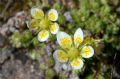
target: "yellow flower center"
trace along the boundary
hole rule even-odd
[[[51,11],[48,15],[50,19],[55,19],[55,14],[52,12]]]
[[[37,17],[42,18],[44,15],[42,11],[36,10],[35,13],[34,17],[39,18]]]
[[[46,31],[42,31],[39,33],[39,37],[42,39],[45,38],[48,34],[48,32]]]
[[[62,46],[66,46],[64,47],[69,46],[70,46],[70,42],[72,42],[71,39],[66,37],[67,38],[62,38],[61,41]]]
[[[57,28],[56,24],[52,24],[50,28],[51,32],[55,32],[55,31]]]
[[[68,52],[69,59],[72,60],[80,56],[78,55],[80,54],[77,48],[72,47],[71,49],[70,47],[70,50]]]
[[[41,20],[39,25],[40,27],[40,29],[45,30],[43,29],[48,29],[49,25],[49,21],[48,18],[45,17],[45,18]]]
[[[89,47],[85,47],[84,46],[83,51],[87,57],[90,53],[90,48]]]
[[[73,60],[71,63],[72,68],[73,67],[77,67],[80,66],[81,63],[79,59],[75,59],[77,60]]]
[[[31,28],[35,28],[37,26],[37,22],[34,20],[33,19],[30,23]]]
[[[81,43],[82,42],[82,38],[79,36],[75,36],[74,42],[75,41],[77,43]]]
[[[67,55],[63,52],[59,52],[58,55],[58,59],[65,62],[66,60],[67,62]]]

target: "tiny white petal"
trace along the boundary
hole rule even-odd
[[[59,25],[56,23],[52,23],[54,24],[51,24],[50,28],[50,32],[53,34],[57,34],[59,30]]]
[[[48,18],[52,21],[56,21],[58,18],[58,12],[54,9],[50,9],[52,10],[49,10],[48,14]]]
[[[64,32],[58,32],[57,35],[57,40],[60,46],[64,48],[68,48],[71,47],[72,43],[72,39],[71,36]]]
[[[80,46],[78,45],[83,42],[83,30],[82,32],[81,28],[78,28],[75,33],[74,36],[74,43],[76,46]]]
[[[78,58],[73,60],[70,62],[70,63],[73,69],[78,70],[76,69],[81,69],[82,68],[84,64],[82,59]]]
[[[41,9],[37,8],[32,8],[31,10],[31,14],[33,18],[38,19],[42,19],[44,17],[44,13]]]
[[[41,43],[42,42],[46,41],[49,37],[49,32],[47,30],[43,30],[39,32],[38,35],[38,39]]]
[[[87,58],[89,58],[93,56],[94,54],[94,49],[90,46],[84,46],[82,49],[81,53],[82,57]]]
[[[29,28],[29,23],[30,22],[26,21],[27,28]]]
[[[60,62],[67,62],[68,58],[67,59],[67,54],[62,50],[56,50],[53,54],[54,59]]]
[[[63,64],[62,67],[64,70],[67,70],[68,66],[67,68],[67,64]]]
[[[72,69],[72,68],[70,64],[68,63],[63,63],[62,66],[63,69],[67,71],[73,70]]]

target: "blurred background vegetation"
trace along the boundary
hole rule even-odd
[[[120,79],[119,72],[116,72],[117,68],[114,69],[114,65],[116,68],[116,63],[120,63],[116,61],[116,55],[120,56],[119,55],[120,49],[120,1],[118,0],[0,0],[0,46],[0,50],[5,50],[9,48],[13,48],[12,49],[17,51],[22,50],[26,52],[21,54],[30,58],[33,62],[37,61],[37,65],[39,69],[39,72],[43,72],[44,76],[40,78],[34,78],[37,79],[43,79],[41,78],[48,79],[99,79],[110,79],[114,78],[116,79]],[[37,40],[36,35],[33,30],[32,32],[27,28],[26,23],[30,18],[30,9],[34,6],[36,6],[41,8],[45,11],[47,11],[52,8],[54,8],[58,11],[59,15],[58,22],[60,26],[60,30],[66,31],[67,33],[72,34],[73,34],[78,27],[82,28],[84,30],[84,34],[88,37],[88,41],[92,41],[93,39],[95,43],[91,42],[94,47],[95,51],[95,56],[90,59],[86,60],[85,63],[83,70],[75,74],[73,72],[64,70],[59,68],[59,65],[56,70],[55,63],[53,59],[52,54],[56,48],[57,44],[56,43],[56,38],[57,37],[53,36],[47,42],[43,43],[41,43]],[[27,61],[27,58],[23,59]],[[28,78],[24,78],[22,79],[26,79]],[[118,64],[117,67],[119,67]],[[119,56],[118,59],[119,61]]]

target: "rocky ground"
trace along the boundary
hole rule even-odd
[[[15,1],[17,2],[13,3],[14,0],[6,1],[8,0],[0,0],[0,5],[4,5],[2,12],[0,12],[0,79],[59,79],[63,78],[63,79],[67,78],[72,79],[79,79],[79,76],[70,72],[69,69],[67,71],[63,71],[63,70],[59,65],[57,62],[55,62],[52,64],[48,65],[49,63],[46,64],[47,61],[52,58],[52,53],[50,53],[56,48],[55,43],[48,42],[46,47],[44,48],[45,52],[44,51],[45,55],[43,55],[39,59],[35,60],[37,59],[34,60],[28,56],[28,49],[22,48],[17,48],[13,47],[10,43],[10,40],[7,38],[9,37],[17,30],[21,31],[27,27],[21,29],[21,27],[19,27],[19,23],[21,23],[24,25],[25,20],[28,19],[26,14],[28,13],[23,11],[28,10],[28,6],[25,6],[26,4],[24,0],[17,0]],[[111,79],[120,79],[120,55],[118,50],[115,55],[113,61],[110,62],[113,62],[111,69]],[[73,22],[73,21],[69,15],[69,14],[68,10],[64,15],[65,15],[68,21]],[[115,6],[118,0],[114,0],[116,1],[110,0],[114,2],[113,3]],[[66,5],[65,1],[64,0],[60,0],[63,1],[64,5]],[[15,9],[16,6],[19,7],[18,10]],[[120,12],[119,8],[117,8],[117,11]],[[20,7],[23,3],[24,5],[21,7]],[[71,5],[71,3],[70,3],[67,5]],[[71,6],[74,7],[75,5]],[[52,1],[50,0],[49,0],[47,1]],[[14,3],[13,4],[13,5],[10,4]],[[81,79],[83,78],[81,77],[80,77]],[[6,5],[4,4],[7,3]],[[97,79],[96,77],[95,79]],[[54,0],[53,1],[54,3]],[[13,11],[15,12],[12,12]]]

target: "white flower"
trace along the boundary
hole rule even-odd
[[[37,8],[32,8],[31,10],[31,14],[34,19],[42,19],[44,17],[44,13],[41,9]]]
[[[81,55],[81,56],[85,58],[89,58],[93,56],[94,54],[94,49],[90,46],[85,46],[82,48]]]
[[[39,32],[38,35],[38,40],[41,42],[46,41],[49,37],[49,32],[47,30],[43,30]]]
[[[53,34],[57,34],[59,30],[59,25],[56,23],[52,23],[54,24],[51,24],[50,28],[50,32]]]
[[[81,69],[82,68],[84,64],[82,59],[78,58],[76,59],[75,59],[72,61],[70,63],[72,67],[72,68],[76,70],[77,69]]]
[[[82,44],[83,40],[83,30],[82,32],[81,28],[78,28],[75,33],[74,36],[74,42],[75,46],[77,46],[78,47],[81,42]]]
[[[64,32],[58,32],[57,35],[57,40],[60,46],[64,48],[68,48],[71,47],[72,43],[72,39],[71,36]]]
[[[54,21],[56,21],[58,18],[58,14],[56,10],[55,9],[51,9],[50,11],[49,9],[48,16],[49,20]]]

